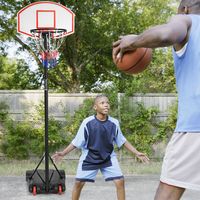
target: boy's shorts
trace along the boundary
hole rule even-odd
[[[86,182],[95,182],[95,179],[98,172],[100,170],[102,174],[104,177],[105,181],[110,181],[118,179],[122,179],[124,178],[122,173],[117,159],[116,156],[112,156],[111,159],[112,166],[108,167],[94,170],[90,170],[84,171],[82,169],[82,165],[83,161],[81,159],[79,162],[77,170],[76,179],[77,181]]]
[[[167,147],[166,152],[163,163],[160,181],[167,184],[187,189],[198,190],[200,190],[200,155],[199,157],[200,149],[200,132],[198,133],[194,133],[185,132],[181,133],[174,133]]]

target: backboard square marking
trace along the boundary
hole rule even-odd
[[[55,10],[36,10],[36,27],[39,28],[55,28],[56,26],[56,14]]]

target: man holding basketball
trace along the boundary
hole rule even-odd
[[[160,183],[155,196],[155,200],[179,200],[186,189],[191,189],[200,190],[200,157],[198,154],[200,151],[200,60],[200,10],[200,0],[182,0],[178,9],[178,14],[171,18],[169,22],[165,24],[153,27],[139,35],[128,35],[120,37],[118,41],[114,42],[115,51],[114,56],[120,62],[123,55],[126,51],[142,47],[154,48],[158,47],[173,46],[173,53],[176,82],[178,94],[178,116],[176,128],[172,137],[167,147],[165,156],[163,162]]]
[[[100,169],[106,181],[113,181],[116,187],[118,200],[125,200],[124,178],[119,165],[116,155],[114,151],[114,144],[116,144],[119,148],[123,146],[128,150],[134,154],[140,161],[148,163],[149,159],[146,155],[136,150],[126,139],[121,132],[118,120],[111,117],[108,114],[110,107],[108,98],[104,95],[100,95],[95,98],[94,104],[94,108],[97,114],[84,119],[78,131],[76,136],[68,147],[65,148],[62,152],[58,152],[53,155],[53,158],[56,162],[64,157],[67,154],[73,150],[73,149],[78,148],[82,150],[82,154],[80,158],[77,170],[76,179],[72,193],[72,200],[78,200],[80,196],[81,191],[86,182],[94,182],[97,174]]]

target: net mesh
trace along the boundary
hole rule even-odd
[[[58,49],[59,49],[63,42],[66,31],[65,29],[31,29],[32,37],[34,40],[38,50],[41,58],[43,62],[48,62],[48,63],[50,67],[54,67],[57,63],[57,62],[59,55]]]

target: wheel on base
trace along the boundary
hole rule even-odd
[[[62,186],[60,184],[58,187],[58,194],[61,195],[63,191],[62,190]]]
[[[36,186],[33,186],[33,188],[32,192],[34,196],[37,194],[37,190]]]

